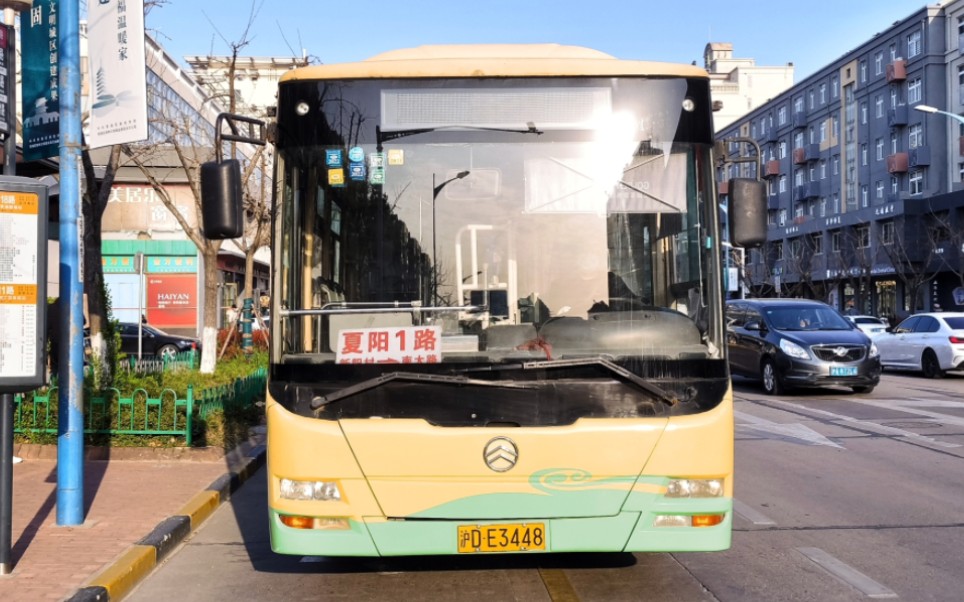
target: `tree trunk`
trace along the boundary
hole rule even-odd
[[[211,374],[215,371],[217,360],[217,343],[218,277],[218,249],[220,245],[208,243],[203,247],[203,281],[204,299],[201,366],[200,372],[204,374]]]

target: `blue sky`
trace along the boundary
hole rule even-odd
[[[914,0],[778,0],[770,3],[757,0],[709,1],[600,0],[585,2],[566,0],[417,0],[332,2],[328,0],[169,0],[148,15],[147,29],[178,61],[185,55],[227,54],[230,41],[240,40],[252,11],[258,13],[243,54],[255,56],[290,56],[305,51],[311,58],[326,63],[360,60],[383,51],[426,44],[451,43],[558,43],[591,47],[621,58],[702,64],[702,52],[707,42],[732,42],[736,58],[754,58],[758,66],[794,64],[797,82],[926,5]]]

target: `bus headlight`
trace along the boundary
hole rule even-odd
[[[665,496],[672,498],[704,498],[719,497],[723,495],[723,479],[689,479],[681,478],[679,479],[673,479],[668,483]]]
[[[282,499],[295,500],[338,501],[342,501],[342,496],[336,481],[305,481],[282,478],[280,481],[280,494]]]

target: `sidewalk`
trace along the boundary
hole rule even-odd
[[[88,448],[84,464],[85,524],[71,527],[57,526],[57,446],[14,445],[14,454],[24,460],[13,466],[12,573],[0,576],[0,600],[6,602],[120,600],[168,554],[264,463],[265,452],[263,427],[246,443],[228,454],[212,449]]]

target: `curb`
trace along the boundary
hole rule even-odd
[[[226,473],[216,479],[203,491],[199,493],[181,508],[180,512],[162,521],[146,536],[132,546],[114,562],[93,576],[69,598],[66,602],[106,602],[121,600],[139,583],[186,538],[192,533],[222,504],[226,502],[239,487],[265,464],[266,446],[262,443],[248,450],[237,469]]]

